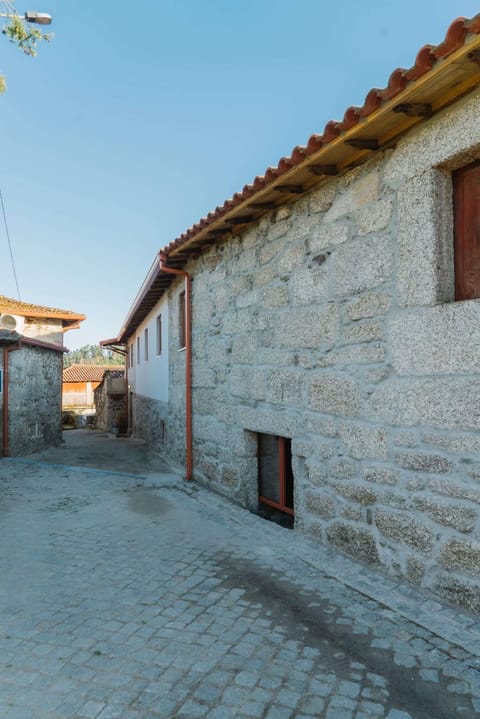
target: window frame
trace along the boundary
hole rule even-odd
[[[162,355],[162,312],[156,318],[156,356],[159,357]]]
[[[261,489],[262,479],[261,474],[262,458],[260,448],[261,442],[261,438],[267,435],[257,434],[257,461],[258,491],[258,502],[268,506],[293,517],[295,516],[294,507],[294,477],[291,462],[292,458],[291,445],[291,438],[282,437],[277,435],[268,435],[277,441],[278,453],[278,483],[279,501],[274,500],[262,494]]]
[[[185,349],[186,345],[186,317],[185,319],[186,305],[185,290],[182,290],[178,296],[178,321],[179,343],[179,350]]]
[[[149,361],[149,344],[148,331],[148,327],[144,329],[144,361],[147,362]]]
[[[479,188],[476,194],[480,195],[480,159],[454,170],[452,175],[453,214],[454,226],[454,301],[466,301],[480,298],[480,263],[474,277],[474,287],[469,286],[467,271],[473,258],[480,262],[480,250],[474,255],[472,238],[480,229],[480,219],[478,212],[474,214],[474,224],[468,221],[472,205],[476,209],[476,203],[471,201],[473,192],[472,185],[477,181]]]

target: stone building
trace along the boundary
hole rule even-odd
[[[63,353],[67,351],[63,344],[63,332],[78,327],[85,316],[74,312],[35,305],[0,296],[0,433],[3,456],[16,456],[40,450],[48,446],[59,444],[61,440],[61,398]]]
[[[106,431],[113,431],[119,434],[124,434],[128,428],[128,424],[126,395],[125,372],[121,367],[116,367],[110,366],[104,370],[102,381],[94,390],[95,415],[95,428]]]
[[[299,530],[476,612],[480,612],[480,254],[477,239],[480,229],[480,16],[454,21],[440,46],[423,46],[410,70],[396,69],[383,90],[371,89],[362,107],[348,107],[342,122],[328,122],[322,134],[316,135],[173,242],[155,260],[114,343],[127,346],[131,426],[136,435],[146,438],[177,462],[186,462],[188,473],[254,511],[277,512]]]
[[[63,369],[62,378],[62,406],[63,410],[76,410],[80,412],[90,413],[95,413],[95,399],[94,392],[103,380],[105,372],[112,367],[111,365],[79,364],[73,364]]]

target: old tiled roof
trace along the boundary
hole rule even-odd
[[[419,50],[414,63],[409,69],[397,68],[390,75],[387,86],[382,89],[373,88],[367,93],[363,106],[347,108],[341,121],[329,120],[321,134],[312,134],[304,146],[296,146],[288,157],[282,157],[276,167],[269,167],[263,175],[257,177],[163,249],[170,266],[178,268],[183,266],[191,254],[195,254],[231,235],[244,231],[249,224],[257,221],[264,214],[328,181],[332,176],[337,175],[368,160],[374,152],[390,146],[412,127],[426,120],[480,84],[480,13],[471,19],[458,18],[450,25],[442,42],[436,46],[426,45]],[[118,337],[112,344],[125,341],[154,306],[172,281],[172,277],[161,271],[155,261],[131,307]]]
[[[106,371],[111,370],[122,370],[120,366],[105,365],[73,364],[63,370],[62,382],[101,382]]]
[[[67,310],[52,308],[20,301],[0,295],[0,314],[10,314],[33,318],[39,318],[58,319],[63,320],[63,327],[71,327],[86,319],[85,315],[77,313]]]
[[[304,168],[316,177],[332,175],[368,159],[373,151],[378,149],[413,125],[432,114],[480,83],[480,13],[471,19],[458,18],[450,26],[443,41],[438,46],[426,45],[419,50],[413,66],[409,69],[397,68],[391,74],[387,85],[384,89],[373,88],[368,92],[362,107],[351,106],[347,108],[341,121],[329,120],[321,134],[312,134],[304,146],[296,146],[288,157],[281,158],[277,166],[267,168],[264,175],[259,176],[172,242],[164,250],[169,255],[184,247],[228,215],[235,226],[248,224],[254,217],[233,216],[233,210],[241,207],[253,212],[258,218],[258,211],[267,209],[248,202],[270,186],[282,196],[299,194],[307,189],[304,176],[300,184],[294,168]],[[434,87],[434,81],[448,65],[451,77],[446,77],[443,87]],[[381,114],[391,113],[390,122],[378,123]],[[461,62],[455,67],[455,52]],[[321,163],[317,158],[320,154],[326,157]]]

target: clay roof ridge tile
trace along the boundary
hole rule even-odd
[[[468,31],[467,26],[467,19],[463,17],[459,17],[451,23],[446,33],[444,41],[435,47],[433,50],[435,57],[441,59],[446,57],[463,45]]]
[[[469,33],[476,34],[480,34],[480,13],[474,17],[466,23],[467,27]]]

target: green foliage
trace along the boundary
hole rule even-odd
[[[64,356],[64,368],[74,364],[96,364],[101,365],[124,366],[125,362],[124,357],[109,350],[104,349],[97,345],[86,345],[78,349],[70,352]]]
[[[37,55],[37,43],[43,40],[49,42],[53,39],[53,34],[45,34],[40,30],[31,28],[28,23],[18,17],[13,16],[4,27],[2,31],[12,43],[16,44],[24,53],[33,57]]]
[[[22,18],[16,15],[12,3],[8,1],[8,8],[10,12],[8,13],[7,22],[2,29],[2,33],[7,37],[9,41],[17,46],[27,55],[34,57],[37,55],[37,44],[43,41],[50,42],[55,35],[51,33],[44,33],[40,30],[36,28],[32,28],[31,25]],[[0,94],[6,91],[6,81],[4,76],[0,74]]]

